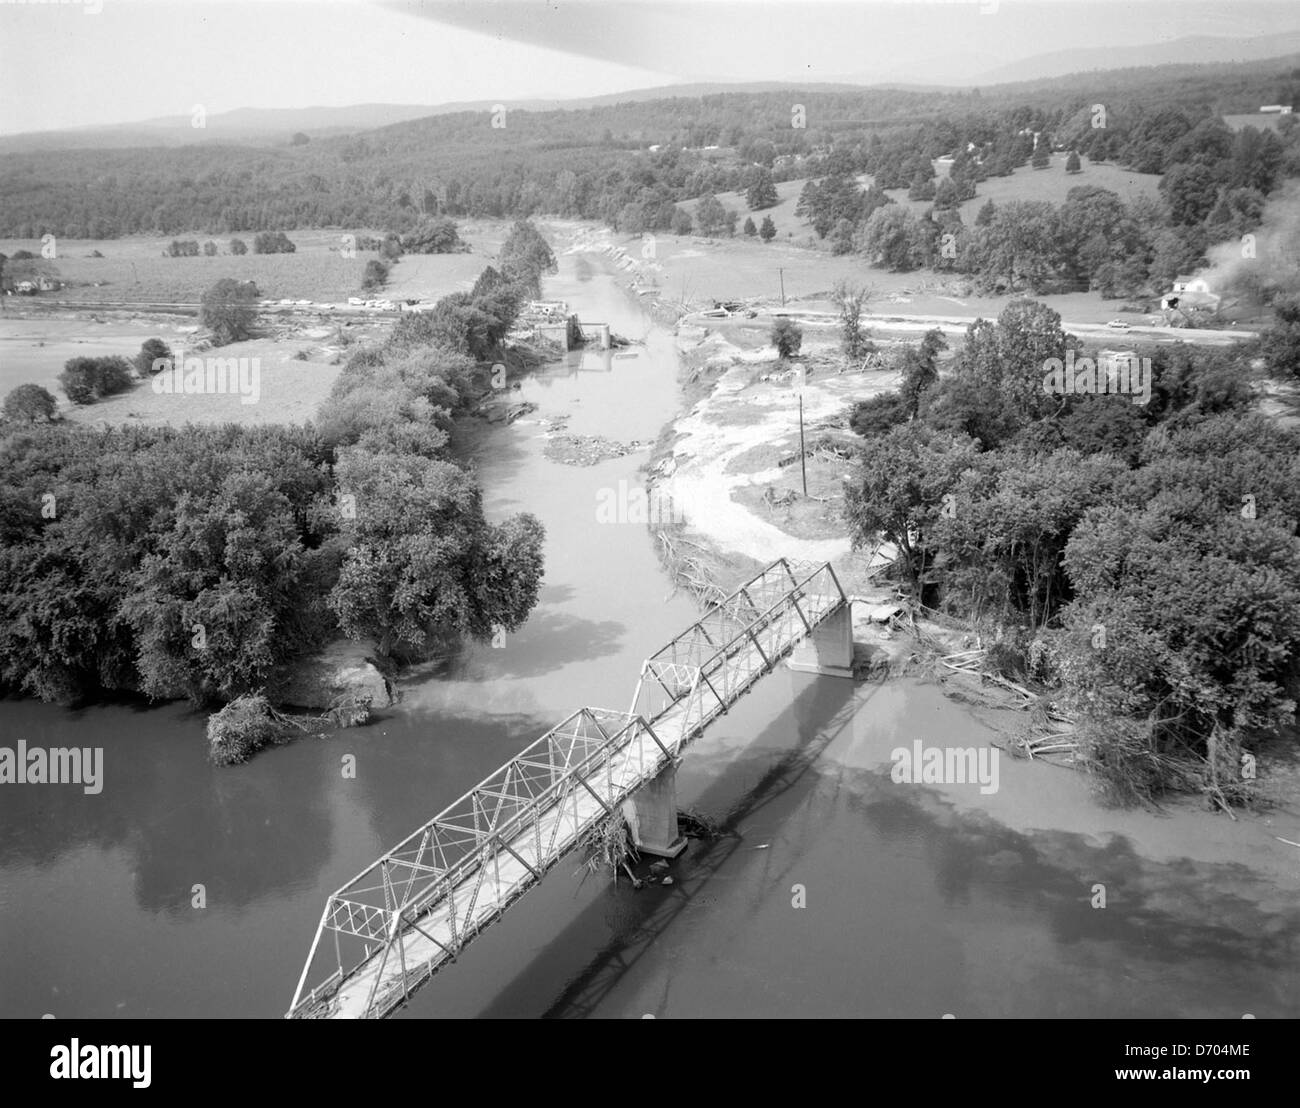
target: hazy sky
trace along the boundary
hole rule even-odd
[[[451,101],[581,97],[690,80],[925,80],[938,66],[978,61],[977,70],[1061,49],[1152,43],[1193,35],[1242,37],[1300,30],[1300,3],[1055,0],[905,0],[852,4],[829,0],[767,2],[724,0],[456,0],[452,2],[295,0],[80,0],[70,3],[0,0],[1,133],[188,115],[196,104],[213,114],[238,108],[389,103],[436,104]]]

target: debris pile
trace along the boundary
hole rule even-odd
[[[550,436],[544,450],[545,457],[552,461],[575,466],[589,466],[611,459],[621,457],[645,449],[652,444],[635,440],[628,444],[619,443],[600,436],[592,436],[558,433]]]

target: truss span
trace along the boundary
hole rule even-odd
[[[584,707],[569,716],[334,893],[325,905],[288,1017],[381,1018],[390,1014],[606,820],[637,791],[677,761],[685,747],[816,628],[848,604],[829,563],[805,572],[780,559],[741,587],[644,662],[629,711]],[[333,970],[309,987],[308,982],[320,961],[333,962]]]

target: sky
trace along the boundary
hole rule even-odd
[[[1194,35],[1245,37],[1300,29],[1300,4],[1257,3],[1252,0],[1168,3],[1163,0],[900,0],[847,3],[836,0],[409,0],[72,0],[0,0],[0,134],[190,115],[197,104],[210,115],[243,107],[276,108],[373,103],[416,104],[577,98],[690,81],[918,81],[948,66],[968,66],[974,71],[1061,49],[1153,43]]]

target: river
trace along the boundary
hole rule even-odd
[[[726,833],[674,862],[675,885],[641,890],[580,875],[571,857],[415,997],[402,1017],[985,1016],[1179,1016],[1300,1015],[1295,899],[1271,899],[1267,880],[1231,862],[1146,857],[1127,837],[1074,829],[1035,830],[999,820],[971,787],[896,786],[889,777],[889,750],[905,744],[979,744],[989,732],[932,687],[910,681],[859,685],[776,670],[692,747],[679,774],[680,802],[723,822]],[[215,769],[205,759],[202,716],[181,705],[102,704],[74,711],[23,700],[0,701],[0,731],[6,744],[103,746],[106,785],[93,797],[72,786],[5,787],[0,800],[0,1017],[279,1017],[288,1005],[327,894],[579,705],[627,708],[641,661],[693,620],[693,604],[671,592],[644,524],[597,522],[599,492],[639,484],[644,452],[581,469],[547,461],[536,422],[506,426],[465,425],[458,444],[475,461],[490,516],[532,510],[547,526],[545,583],[533,618],[501,648],[469,646],[447,670],[409,674],[402,704],[369,726],[262,752],[244,767]],[[597,262],[567,256],[545,292],[645,343],[632,358],[577,353],[525,381],[518,397],[539,404],[539,417],[568,413],[571,433],[652,441],[680,406],[672,338],[631,304]],[[1068,771],[1003,762],[1002,794],[1038,794],[1067,812],[1082,788]],[[1107,884],[1109,907],[1094,908],[1096,882]],[[355,780],[340,772],[347,754],[356,756]]]

